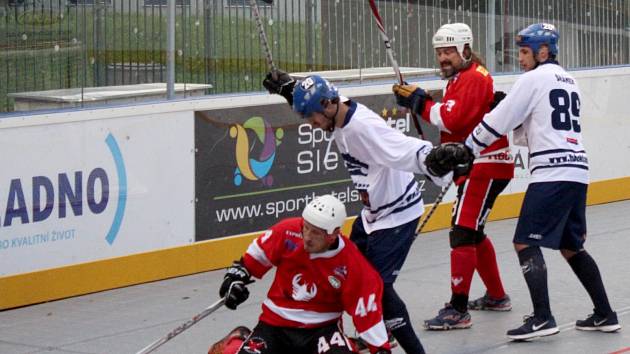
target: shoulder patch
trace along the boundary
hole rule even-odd
[[[289,239],[285,239],[284,242],[285,249],[291,252],[295,251],[297,247],[297,244],[291,240]]]
[[[480,65],[479,65],[476,70],[476,71],[480,73],[484,76],[488,76],[489,74],[489,73],[486,68]]]
[[[345,279],[347,276],[348,271],[347,270],[347,266],[343,265],[335,268],[333,271],[336,275],[340,276],[340,277]]]
[[[338,289],[341,287],[341,281],[339,280],[335,277],[331,275],[331,276],[328,277],[329,282],[333,288]]]

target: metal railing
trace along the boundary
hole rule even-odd
[[[14,110],[9,93],[58,89],[166,82],[167,0],[0,0],[0,112]],[[630,0],[517,0],[428,0],[410,1],[382,0],[377,2],[400,66],[435,67],[434,53],[430,45],[433,32],[443,23],[464,22],[470,25],[475,35],[474,49],[484,57],[490,70],[496,72],[510,72],[518,70],[514,37],[519,30],[534,22],[551,22],[561,31],[561,49],[559,59],[564,66],[571,68],[630,64]],[[363,0],[275,0],[273,5],[258,1],[276,65],[285,71],[331,70],[390,66],[367,2]],[[179,83],[198,83],[214,85],[206,94],[262,90],[260,83],[267,69],[248,0],[177,0],[175,30],[175,81]]]

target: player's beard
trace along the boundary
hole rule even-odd
[[[440,68],[440,75],[442,79],[447,80],[453,77],[458,71],[453,64],[450,61],[443,64],[448,64],[448,66],[443,66],[441,63]]]

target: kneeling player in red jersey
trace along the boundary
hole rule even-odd
[[[246,285],[251,282],[251,276],[260,278],[273,267],[277,268],[274,280],[262,305],[262,313],[256,326],[248,337],[242,342],[238,353],[327,353],[332,354],[356,352],[354,346],[342,330],[341,319],[344,311],[350,315],[360,338],[368,344],[371,353],[391,353],[390,346],[383,318],[381,304],[383,283],[379,275],[368,262],[353,243],[339,232],[346,218],[346,211],[343,203],[332,195],[324,195],[316,198],[307,205],[301,217],[287,218],[274,225],[251,243],[243,257],[229,268],[220,289],[220,296],[225,297],[225,305],[232,310],[248,298],[249,292]]]

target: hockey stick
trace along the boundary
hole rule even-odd
[[[442,190],[436,198],[431,208],[427,214],[427,215],[419,225],[416,230],[414,237],[414,239],[417,238],[428,221],[436,210],[438,206],[441,202],[451,185],[452,185],[453,181],[451,180]]]
[[[398,64],[394,57],[390,41],[385,31],[384,25],[379,13],[375,0],[369,0],[370,7],[374,16],[382,38],[385,45],[387,54],[393,67],[394,71],[398,78],[400,85],[404,84],[404,80]],[[419,225],[416,231],[414,238],[418,236],[439,205],[452,183],[452,180],[441,192],[438,196],[424,219]],[[417,131],[421,138],[424,136],[417,118],[412,112],[412,120]]]
[[[188,321],[182,324],[173,330],[163,337],[157,340],[141,350],[135,354],[145,354],[153,352],[156,349],[170,340],[206,317],[211,314],[219,308],[224,305],[225,298],[221,298]]]
[[[374,0],[369,0],[370,7],[376,21],[378,27],[380,31],[381,37],[384,43],[388,57],[392,65],[393,69],[395,73],[398,78],[399,84],[404,85],[404,80],[398,64],[394,56],[392,47],[389,38],[386,33],[383,23],[376,4]],[[424,136],[421,128],[417,118],[415,114],[411,113],[413,122],[416,129],[421,138]]]
[[[277,80],[277,68],[274,63],[271,51],[269,46],[267,37],[262,23],[258,6],[256,0],[250,0],[250,6],[252,9],[257,26],[259,34],[260,39],[263,45],[266,56],[267,63],[271,69],[272,77],[275,80]],[[263,0],[267,3],[271,4],[273,0]]]

